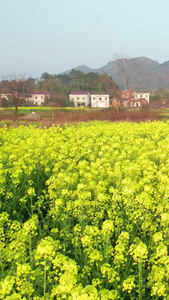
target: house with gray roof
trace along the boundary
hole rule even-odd
[[[88,106],[90,106],[90,92],[71,92],[69,95],[69,100],[74,102],[75,107]]]
[[[104,108],[109,107],[109,98],[110,98],[109,94],[105,93],[91,93],[90,95],[90,92],[71,92],[69,95],[69,100],[74,102],[75,107],[88,106],[94,107],[96,108],[100,107]]]

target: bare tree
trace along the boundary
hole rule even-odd
[[[135,58],[131,58],[123,55],[115,54],[114,54],[112,62],[117,66],[119,75],[124,78],[128,91],[134,90],[134,88],[141,73],[141,67],[139,63],[137,62]],[[132,85],[131,83],[132,81]]]
[[[7,107],[13,110],[14,110],[14,115],[17,120],[18,112],[18,107],[22,100],[23,99],[25,99],[27,94],[30,94],[33,90],[34,88],[33,79],[29,77],[25,74],[15,75],[16,74],[12,75],[9,75],[7,76],[1,81],[0,86],[1,93],[3,94],[3,101]],[[12,106],[14,106],[14,109],[12,109]]]
[[[127,89],[127,93],[125,92],[126,95],[124,95],[122,91],[118,92],[118,95],[120,99],[118,99],[122,107],[122,102],[124,99],[128,100],[133,98],[134,96],[134,89],[137,84],[138,86],[138,80],[141,74],[142,74],[140,61],[136,60],[138,59],[128,57],[123,55],[115,54],[114,54],[112,62],[117,66],[117,72],[118,74],[125,82]]]

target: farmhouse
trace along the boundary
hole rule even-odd
[[[134,98],[135,100],[142,99],[140,100],[144,99],[145,101],[145,102],[149,103],[150,101],[150,93],[148,92],[134,92]]]
[[[148,104],[149,104],[150,100],[150,93],[146,92],[134,92],[134,96],[133,100],[132,97],[129,101],[129,107],[132,108],[137,108],[142,107]]]
[[[109,107],[109,94],[105,93],[91,93],[90,95],[90,92],[71,92],[69,96],[69,100],[74,102],[75,107],[79,106],[83,106],[100,107]]]
[[[91,107],[100,107],[104,108],[109,107],[109,98],[110,98],[109,94],[105,93],[95,93],[91,94]]]
[[[113,98],[112,101],[112,106],[118,107],[120,106],[128,108],[140,108],[148,104],[149,104],[150,100],[150,93],[148,92],[136,92],[132,90],[123,90],[125,91],[120,91],[118,94],[118,98]]]
[[[90,93],[88,92],[71,92],[69,95],[69,100],[74,102],[75,107],[85,106],[89,106],[90,104]]]
[[[137,99],[131,99],[128,104],[130,108],[140,108],[148,104],[148,102],[144,99],[141,98]]]
[[[24,99],[33,103],[34,104],[39,105],[44,104],[45,100],[45,99],[49,99],[52,95],[52,93],[50,92],[35,92],[37,93],[27,94],[19,94],[19,99]],[[6,94],[1,94],[0,97],[1,100],[6,99],[4,100],[9,100],[11,96],[12,95],[8,93]]]
[[[52,95],[52,93],[50,92],[38,92],[36,93],[32,93],[27,100],[28,100],[34,104],[39,105],[44,104],[45,100],[45,99],[49,99]]]
[[[0,99],[2,99],[9,100],[9,99],[11,95],[12,94],[0,94]]]

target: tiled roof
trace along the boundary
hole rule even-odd
[[[76,95],[88,95],[90,93],[88,92],[71,92],[70,95],[73,95],[71,94]]]
[[[32,93],[32,95],[51,95],[53,93],[49,92],[35,92],[37,93]]]
[[[146,94],[144,93],[149,94],[151,93],[147,91],[141,91],[139,92],[133,92],[136,94]]]
[[[91,95],[110,95],[107,93],[93,93],[95,92],[91,93]]]

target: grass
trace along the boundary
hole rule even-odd
[[[144,110],[146,109],[141,110],[117,109],[111,107],[107,109],[90,109],[86,107],[78,108],[70,107],[62,108],[54,107],[56,108],[48,107],[18,107],[18,119],[16,122],[12,111],[6,108],[0,108],[0,127],[7,125],[8,127],[13,125],[16,126],[23,125],[27,126],[27,125],[35,123],[35,120],[21,120],[20,117],[27,115],[33,112],[33,111],[39,113],[42,118],[39,126],[37,121],[36,124],[38,126],[45,127],[49,127],[53,125],[57,126],[58,125],[63,125],[69,123],[69,124],[83,122],[87,122],[91,120],[109,121],[113,122],[122,121],[129,121],[133,122],[150,121],[158,120],[164,118],[163,114],[160,115],[160,112],[152,110]],[[167,119],[167,114],[165,116]]]
[[[28,114],[34,111],[35,112],[40,113],[56,111],[86,111],[90,109],[87,107],[38,107],[34,106],[36,107],[18,107],[18,113],[19,115]],[[6,113],[8,114],[10,110],[7,108],[0,108],[0,112]],[[12,111],[11,112],[12,114]]]

